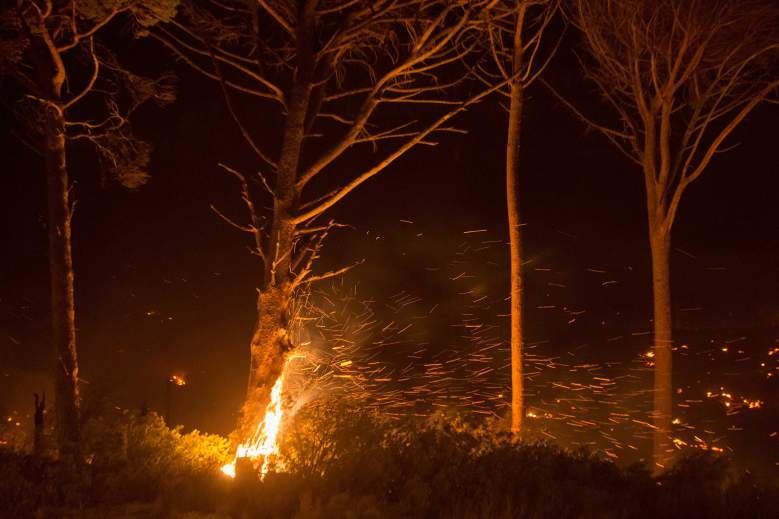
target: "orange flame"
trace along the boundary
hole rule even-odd
[[[186,380],[182,375],[174,374],[169,378],[169,382],[174,384],[177,386],[182,386],[186,385]]]
[[[282,402],[282,391],[286,366],[274,385],[271,392],[271,399],[266,409],[264,418],[258,425],[252,437],[238,446],[234,460],[221,468],[222,472],[231,478],[235,478],[235,468],[239,458],[248,458],[261,464],[260,469],[260,474],[263,478],[272,466],[279,466],[278,454],[279,450],[277,441],[283,415]]]

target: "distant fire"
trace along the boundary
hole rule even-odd
[[[260,476],[264,477],[272,466],[279,466],[278,456],[279,452],[277,441],[283,415],[282,402],[282,392],[286,368],[285,364],[285,369],[275,383],[271,392],[271,399],[266,409],[265,415],[258,425],[252,437],[238,446],[234,460],[221,468],[222,472],[233,479],[236,474],[236,462],[242,458],[248,458],[259,468]]]
[[[177,386],[185,386],[186,384],[186,379],[182,376],[177,374],[173,374],[169,379],[169,382]]]

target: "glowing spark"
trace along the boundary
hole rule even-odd
[[[175,374],[169,378],[169,382],[174,384],[177,386],[183,386],[187,383],[183,376],[182,376]]]

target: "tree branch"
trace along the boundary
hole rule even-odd
[[[91,36],[89,39],[89,49],[93,62],[93,72],[91,77],[87,84],[82,91],[69,101],[64,104],[63,109],[64,111],[75,104],[92,90],[99,74],[100,64],[98,59],[94,51],[94,40]]]
[[[507,83],[505,81],[485,90],[463,102],[456,108],[441,116],[426,128],[419,131],[417,135],[399,147],[377,164],[360,175],[317,206],[295,217],[294,222],[298,225],[319,215],[342,199],[349,193],[366,181],[384,169],[412,148],[424,140],[429,135],[445,124],[448,120],[502,87]]]

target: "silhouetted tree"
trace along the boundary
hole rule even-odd
[[[510,252],[510,290],[511,312],[510,339],[512,399],[511,412],[511,430],[515,433],[521,433],[524,411],[523,386],[523,272],[522,239],[518,187],[521,122],[526,90],[542,73],[554,53],[554,48],[543,47],[545,33],[559,5],[558,0],[507,0],[499,2],[491,9],[486,26],[487,42],[494,66],[478,65],[478,77],[486,84],[501,82],[508,83],[498,91],[508,99],[508,119],[505,169],[506,173],[506,194]]]
[[[654,311],[654,471],[662,471],[673,460],[672,427],[672,343],[671,298],[669,257],[672,226],[683,195],[689,185],[704,173],[716,153],[724,151],[726,139],[757,105],[774,94],[779,86],[775,66],[779,50],[778,36],[779,8],[770,2],[713,0],[574,0],[571,4],[571,18],[581,31],[588,57],[583,63],[586,74],[597,86],[602,98],[620,121],[616,126],[596,122],[566,102],[581,118],[603,134],[626,156],[640,167],[644,178],[651,252]]]
[[[34,423],[33,446],[33,452],[35,456],[41,457],[44,453],[46,449],[45,444],[45,412],[46,402],[45,391],[39,399],[38,393],[34,393]]]
[[[139,104],[151,98],[164,103],[172,99],[172,93],[164,84],[135,75],[122,68],[111,51],[96,40],[98,33],[122,13],[133,14],[136,28],[141,30],[159,18],[173,16],[174,0],[146,2],[128,0],[46,1],[26,0],[5,0],[0,11],[0,75],[12,79],[12,84],[4,94],[5,105],[15,115],[19,125],[18,137],[44,159],[47,182],[49,258],[51,291],[51,339],[56,357],[54,364],[55,402],[59,454],[67,462],[77,462],[79,458],[79,399],[71,238],[72,207],[67,162],[67,140],[89,140],[96,148],[104,169],[125,186],[136,187],[145,182],[147,175],[143,169],[148,161],[150,148],[130,134],[127,117]],[[86,119],[83,115],[92,111],[101,97],[104,108],[100,114],[89,113],[95,119]],[[72,117],[82,107],[82,114]]]
[[[221,85],[229,112],[258,162],[251,176],[223,163],[219,165],[238,179],[249,214],[249,224],[240,224],[213,208],[227,222],[252,236],[254,252],[264,264],[258,287],[257,318],[251,342],[251,361],[247,395],[236,434],[239,440],[247,438],[263,415],[273,386],[294,346],[290,337],[291,305],[297,289],[312,282],[339,275],[350,267],[314,275],[312,268],[327,234],[337,223],[316,223],[326,211],[417,145],[433,145],[432,134],[456,130],[446,125],[453,116],[490,93],[484,90],[469,98],[455,100],[448,91],[465,80],[461,62],[478,41],[471,23],[487,6],[487,1],[369,0],[259,0],[255,2],[224,0],[188,3],[181,17],[152,31],[154,36],[188,65]],[[251,128],[272,109],[281,117],[276,143],[262,142]],[[354,155],[349,152],[361,146],[374,149],[369,162],[347,167],[355,173],[346,175],[342,161],[345,156],[365,158],[366,153]],[[250,180],[266,192],[273,204],[269,215],[263,214]],[[238,105],[252,107],[259,100],[263,108],[246,114]],[[340,186],[328,191],[321,186],[341,181]],[[249,97],[238,101],[233,99],[238,92]]]

